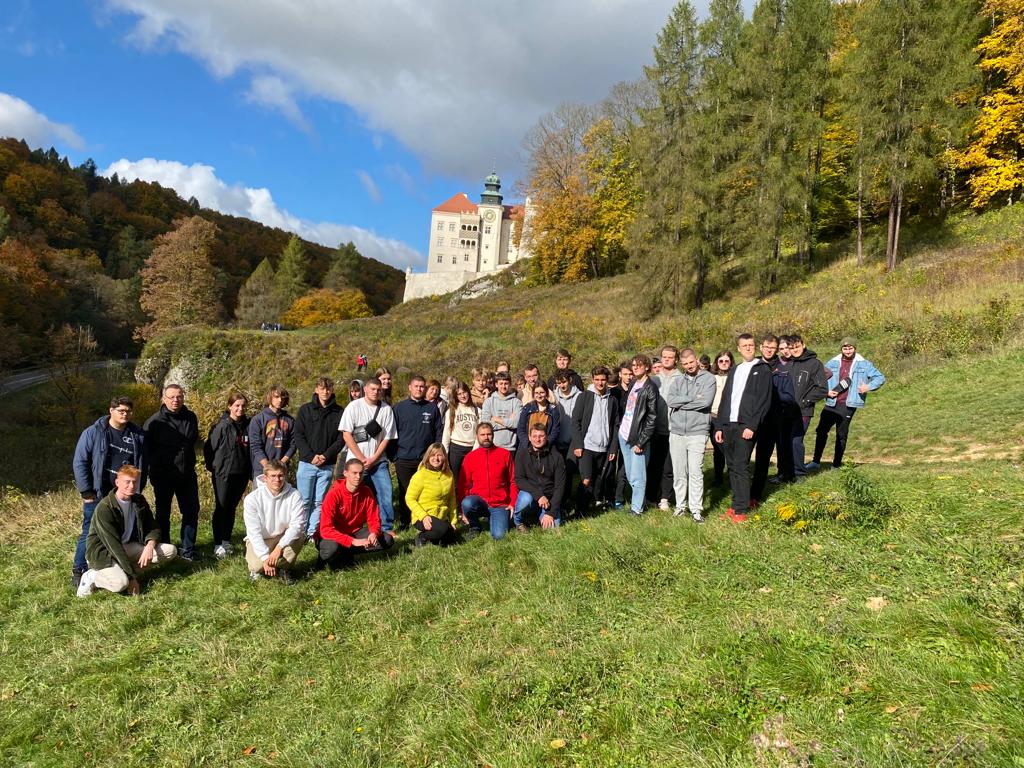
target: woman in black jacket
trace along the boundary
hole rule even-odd
[[[631,510],[634,515],[642,514],[645,495],[649,454],[647,449],[654,431],[656,417],[657,389],[649,377],[651,362],[648,356],[639,353],[631,359],[631,369],[635,378],[626,398],[618,434],[620,449],[625,468],[626,477],[632,489]]]
[[[215,508],[212,518],[212,525],[215,557],[222,559],[233,552],[231,540],[237,506],[245,492],[252,472],[249,448],[248,427],[250,419],[246,414],[247,398],[240,392],[232,390],[227,399],[227,409],[216,424],[211,427],[204,448],[205,465],[211,476],[215,499]]]

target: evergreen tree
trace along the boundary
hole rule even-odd
[[[216,292],[214,273],[209,260],[209,252],[216,234],[216,225],[200,217],[195,216],[180,220],[175,229],[157,238],[155,247],[142,272],[142,291],[140,303],[152,320],[137,331],[142,339],[149,339],[160,333],[191,325],[202,325],[216,322],[220,314],[220,302]]]
[[[308,277],[308,258],[301,240],[296,235],[292,235],[282,252],[282,256],[276,271],[276,284],[284,306],[287,307],[306,294],[309,290]]]
[[[0,244],[4,241],[8,233],[11,219],[5,208],[0,205]]]
[[[275,274],[269,259],[264,258],[240,289],[235,313],[239,326],[247,328],[258,328],[265,322],[275,323],[279,321],[286,306],[276,284]]]
[[[152,250],[152,242],[139,238],[136,229],[131,225],[127,225],[122,229],[117,238],[116,248],[109,255],[105,266],[107,274],[116,279],[130,278],[136,275],[142,267]]]
[[[340,244],[333,254],[329,268],[323,279],[321,287],[334,291],[340,291],[351,288],[362,288],[362,282],[360,273],[363,260],[355,245],[351,242]]]

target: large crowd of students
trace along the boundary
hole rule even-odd
[[[732,501],[725,517],[738,524],[763,500],[768,483],[798,482],[821,465],[831,430],[836,430],[831,467],[842,466],[851,420],[886,378],[856,351],[855,339],[843,338],[838,354],[823,364],[798,335],[763,337],[757,357],[754,336],[742,333],[736,340],[738,359],[727,349],[712,358],[665,344],[654,358],[640,353],[612,368],[593,366],[587,387],[564,349],[556,353],[554,371],[545,382],[533,363],[514,375],[508,362],[499,360],[493,371],[473,368],[469,382],[410,377],[407,397],[395,401],[390,370],[380,367],[368,380],[351,380],[345,407],[336,399],[334,381],[319,377],[311,399],[290,415],[288,390],[278,385],[267,392],[262,410],[250,418],[246,396],[232,391],[220,420],[211,427],[202,450],[216,500],[211,517],[215,558],[230,557],[237,506],[242,502],[246,566],[252,581],[274,576],[290,583],[303,546],[316,547],[315,569],[351,566],[357,554],[392,548],[398,531],[415,529],[414,546],[454,544],[487,531],[495,539],[536,526],[548,529],[603,508],[627,509],[635,516],[654,508],[704,522],[704,464],[711,443],[712,484],[724,484],[727,469]],[[194,561],[200,507],[196,461],[199,427],[180,384],[165,384],[160,408],[141,428],[131,422],[133,402],[124,396],[111,400],[109,412],[81,433],[74,457],[74,478],[83,500],[83,523],[74,558],[72,582],[80,597],[99,589],[137,593],[143,569],[175,558]],[[807,463],[804,441],[818,403],[823,401],[811,461]],[[170,544],[171,499],[176,499],[181,518],[180,548]],[[154,485],[155,514],[142,492],[148,479]],[[777,475],[769,480],[771,455],[776,455]],[[287,479],[293,465],[295,486]]]

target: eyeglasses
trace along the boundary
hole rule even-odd
[[[133,413],[133,409],[129,408],[125,408],[121,407],[123,408],[119,408],[111,409],[115,412],[123,416],[128,416]]]

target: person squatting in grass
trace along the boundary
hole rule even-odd
[[[113,490],[117,471],[123,465],[129,464],[141,469],[135,493],[141,493],[145,485],[147,468],[144,447],[145,434],[141,428],[130,420],[133,412],[133,402],[129,397],[114,397],[110,402],[108,414],[101,417],[81,433],[74,452],[73,465],[74,480],[82,499],[82,525],[73,557],[72,586],[77,590],[83,573],[88,569],[86,554],[87,539],[96,505]]]
[[[513,519],[517,532],[527,532],[527,522],[538,521],[542,528],[547,529],[560,526],[566,473],[565,462],[561,455],[549,442],[545,427],[540,424],[533,424],[530,428],[528,442],[519,448],[514,461],[515,471],[515,480],[518,491],[515,501]],[[538,388],[544,385],[539,383]]]
[[[117,593],[127,591],[131,596],[140,593],[140,579],[143,571],[156,564],[170,561],[176,557],[178,551],[173,545],[158,542],[161,536],[148,502],[141,494],[141,470],[130,464],[124,464],[117,469],[113,489],[95,507],[87,539],[86,554],[88,569],[83,573],[77,591],[78,597],[88,597],[98,588]]]
[[[304,530],[305,517],[301,494],[286,481],[286,469],[283,463],[275,459],[266,464],[263,475],[256,479],[254,488],[245,498],[243,504],[246,535],[246,559],[250,580],[257,581],[262,577],[278,577],[289,585],[295,580],[290,571],[295,567],[299,553],[305,543]]]
[[[487,518],[492,539],[501,539],[507,534],[518,491],[515,478],[514,460],[510,451],[494,444],[494,429],[488,421],[481,421],[476,428],[477,447],[466,456],[457,478],[456,495],[462,520],[468,527],[470,537],[481,533],[482,519]]]
[[[433,443],[425,452],[418,469],[411,479],[406,494],[406,503],[411,512],[412,525],[418,531],[414,546],[421,547],[428,543],[436,545],[447,546],[458,542],[455,481],[442,443]]]
[[[364,483],[365,467],[363,461],[357,458],[348,458],[341,476],[333,484],[324,499],[321,511],[316,569],[328,567],[332,570],[352,566],[355,554],[390,548],[394,540],[391,534],[383,531],[379,506],[372,490]]]

